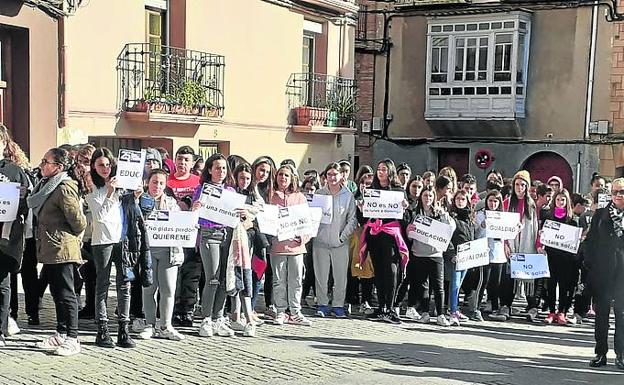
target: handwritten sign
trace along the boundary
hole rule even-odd
[[[457,271],[461,271],[476,267],[487,265],[489,264],[489,251],[487,238],[481,238],[476,240],[461,244],[457,246],[456,269]]]
[[[188,211],[161,211],[155,210],[146,219],[145,223],[149,238],[149,243],[150,247],[169,247],[178,246],[184,248],[188,248],[195,247],[197,237],[198,225],[198,217],[197,213]]]
[[[18,211],[19,206],[20,192],[20,183],[4,182],[0,182],[0,222],[10,222],[16,219]]]
[[[510,259],[511,278],[518,279],[533,279],[550,277],[550,275],[547,257],[542,254],[513,254]]]
[[[220,186],[205,183],[202,187],[202,192],[199,200],[203,204],[199,212],[199,217],[229,227],[234,228],[240,223],[240,219],[237,210],[244,207],[246,200],[246,196],[242,195],[226,189]]]
[[[582,228],[565,224],[550,220],[546,220],[543,226],[540,240],[543,245],[572,253],[577,253],[581,240]]]
[[[116,178],[118,188],[135,190],[143,185],[143,174],[146,154],[145,150],[136,151],[132,150],[120,149],[119,153]]]
[[[306,198],[308,201],[308,207],[317,207],[322,209],[322,217],[320,223],[325,224],[331,224],[333,215],[333,198],[331,195],[311,194],[306,194]]]
[[[403,214],[404,210],[403,205],[403,201],[405,197],[403,192],[371,189],[365,189],[363,195],[364,200],[363,209],[363,216],[367,218],[384,218],[399,219],[403,218]]]
[[[518,214],[513,212],[490,211],[486,211],[486,237],[494,239],[515,239],[519,231],[520,218]]]
[[[446,251],[451,240],[453,232],[453,228],[448,224],[436,220],[432,218],[421,215],[417,215],[413,222],[414,230],[408,233],[408,237],[410,238],[426,244],[441,252]]]

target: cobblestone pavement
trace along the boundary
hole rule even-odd
[[[486,384],[490,385],[557,384],[624,384],[624,372],[614,368],[612,351],[609,366],[596,370],[589,368],[587,363],[593,354],[593,325],[568,327],[528,324],[520,317],[509,323],[468,323],[461,327],[449,328],[405,322],[400,326],[359,320],[316,319],[313,327],[265,325],[259,328],[257,337],[200,338],[194,328],[180,329],[190,338],[180,342],[156,340],[139,341],[136,349],[103,349],[93,346],[95,330],[93,322],[80,321],[83,354],[64,358],[49,355],[35,348],[34,343],[54,330],[53,304],[46,293],[41,327],[28,327],[21,312],[19,322],[22,332],[8,340],[8,346],[0,351],[0,384],[273,384],[404,384]]]

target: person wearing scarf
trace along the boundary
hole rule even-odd
[[[612,187],[612,201],[604,208],[596,210],[588,233],[586,238],[585,263],[588,273],[587,280],[588,288],[593,296],[596,315],[595,322],[595,356],[590,362],[590,366],[599,367],[607,364],[609,321],[611,306],[613,302],[615,318],[615,340],[614,344],[616,356],[615,364],[619,369],[624,370],[624,320],[624,177],[613,180]]]

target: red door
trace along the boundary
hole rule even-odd
[[[563,186],[571,192],[573,191],[573,178],[572,169],[566,160],[561,156],[553,152],[544,151],[546,152],[539,152],[532,155],[525,161],[523,168],[529,171],[532,180],[538,180],[544,183],[552,176],[557,176],[561,178],[563,183]]]
[[[469,167],[469,149],[463,148],[438,148],[438,170],[440,170],[444,167],[448,166],[452,167],[455,171],[457,175],[458,179],[464,175],[468,173]]]

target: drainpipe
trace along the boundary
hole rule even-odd
[[[592,16],[590,48],[587,94],[586,105],[586,110],[584,130],[584,138],[586,141],[589,137],[589,128],[591,119],[593,90],[594,84],[595,63],[597,35],[598,19],[598,1],[595,1],[592,10]]]
[[[67,83],[67,63],[66,50],[67,48],[65,38],[66,29],[65,26],[65,17],[61,15],[58,19],[58,43],[59,49],[58,53],[59,79],[59,115],[58,124],[59,128],[64,128],[66,125],[68,110],[66,93]]]

